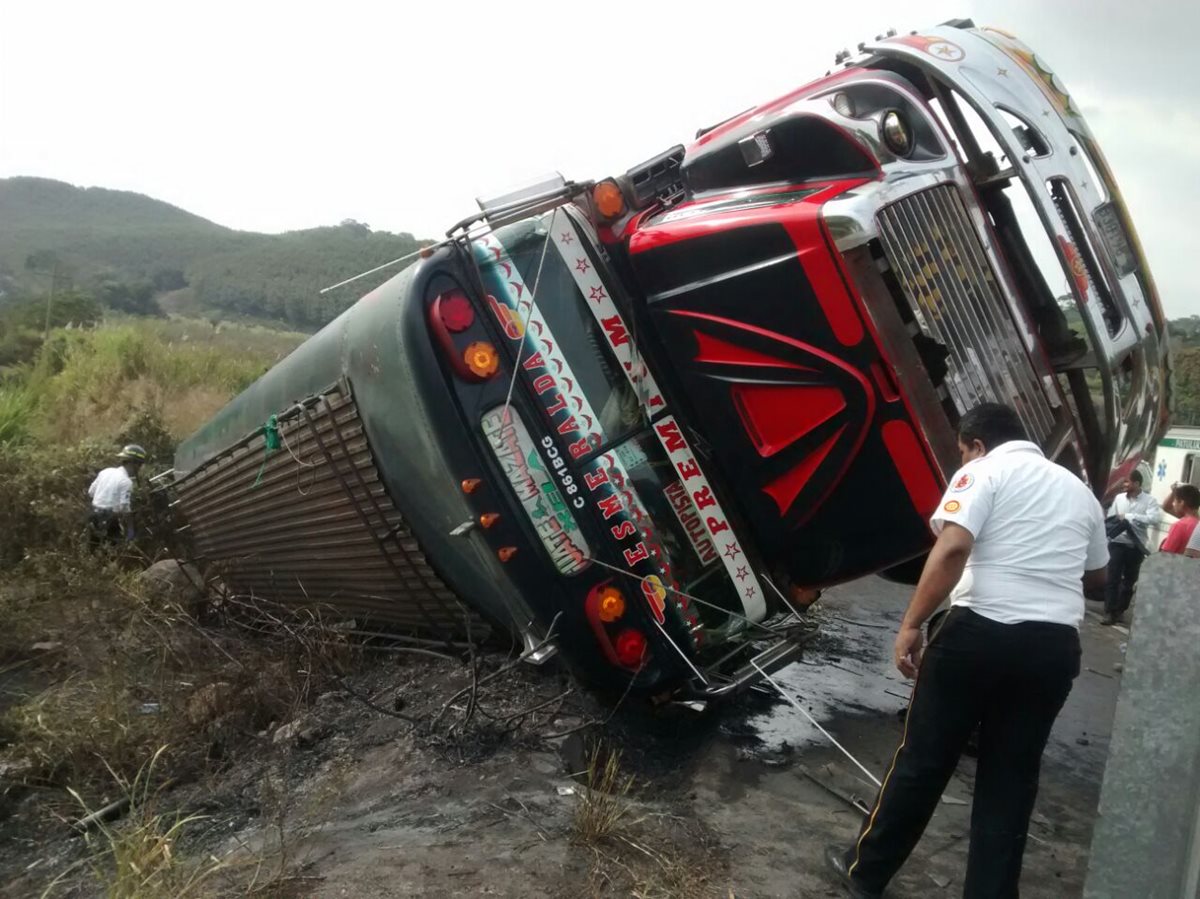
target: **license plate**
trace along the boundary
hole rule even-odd
[[[1137,269],[1137,261],[1132,249],[1132,243],[1129,239],[1117,210],[1111,203],[1106,203],[1096,209],[1093,215],[1095,223],[1119,276],[1126,276]]]
[[[591,558],[591,550],[525,425],[513,409],[501,407],[486,414],[481,421],[482,431],[529,520],[557,569],[565,575],[574,575],[589,566]]]

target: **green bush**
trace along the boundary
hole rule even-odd
[[[92,444],[64,447],[47,447],[28,443],[20,446],[10,446],[0,453],[0,495],[5,499],[0,504],[0,570],[18,563],[30,552],[36,550],[76,551],[81,544],[89,506],[87,488],[98,469],[111,463],[111,450]]]

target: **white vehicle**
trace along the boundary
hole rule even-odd
[[[1156,449],[1154,460],[1146,486],[1154,498],[1161,504],[1166,500],[1174,483],[1200,485],[1200,426],[1179,426],[1171,428]],[[1159,526],[1150,530],[1151,547],[1156,548],[1177,519],[1164,510]]]

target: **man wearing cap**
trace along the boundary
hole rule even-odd
[[[878,897],[913,850],[936,807],[973,729],[979,726],[979,744],[964,897],[1017,897],[1027,830],[1037,791],[1041,757],[1053,724],[1080,669],[1079,626],[1084,614],[1083,584],[1103,584],[1108,558],[1103,509],[1078,476],[1045,458],[1038,446],[1028,440],[1018,415],[1007,406],[987,402],[961,417],[958,440],[962,461],[930,522],[937,536],[894,643],[898,670],[916,681],[901,743],[885,776],[874,807],[853,847],[829,849],[826,860],[853,897]],[[948,596],[952,606],[923,649],[922,626]]]
[[[89,520],[89,541],[93,548],[102,543],[118,543],[132,535],[132,525],[129,519],[133,484],[146,458],[146,452],[140,445],[131,444],[125,446],[118,455],[119,465],[102,469],[87,489],[93,506]]]

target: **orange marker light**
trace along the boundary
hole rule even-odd
[[[489,343],[478,341],[470,344],[464,352],[464,361],[470,371],[475,375],[481,378],[490,378],[497,372],[499,363],[498,353],[495,348]]]
[[[625,209],[625,201],[619,186],[613,180],[605,180],[596,184],[593,189],[593,202],[598,213],[606,219],[617,218]]]
[[[508,562],[517,552],[517,547],[507,546],[500,548],[497,552],[497,556],[501,562]]]
[[[482,527],[486,529],[492,527],[500,517],[499,513],[490,512],[482,514],[479,518],[479,522]]]
[[[482,481],[478,478],[469,478],[461,481],[461,488],[464,493],[471,494],[481,485]]]
[[[599,618],[606,623],[610,623],[620,618],[625,610],[625,600],[621,593],[615,588],[607,587],[600,592],[597,608]]]

